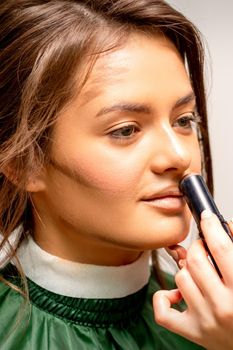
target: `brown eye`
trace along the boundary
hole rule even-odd
[[[189,113],[191,114],[184,115],[180,117],[175,121],[174,126],[177,127],[184,129],[191,129],[197,125],[200,121],[200,117],[194,113]]]
[[[180,127],[184,128],[191,127],[191,123],[193,120],[193,118],[188,117],[190,116],[184,116],[186,117],[182,117],[178,119],[177,123]]]
[[[111,136],[115,138],[129,138],[133,136],[134,134],[138,132],[138,128],[134,125],[127,125],[111,132]]]

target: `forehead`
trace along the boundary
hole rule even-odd
[[[123,87],[134,83],[139,86],[146,80],[156,82],[156,86],[160,86],[163,81],[177,81],[179,86],[181,81],[186,86],[186,90],[191,88],[190,82],[182,59],[174,44],[162,34],[158,34],[150,37],[140,34],[132,34],[123,46],[103,54],[98,57],[84,87],[81,94],[83,104],[87,102],[115,86]]]

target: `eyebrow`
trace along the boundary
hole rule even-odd
[[[185,105],[193,101],[196,101],[196,99],[195,95],[193,91],[190,92],[190,93],[183,97],[177,100],[173,108],[173,109],[181,107],[184,105]]]
[[[153,110],[151,106],[147,104],[135,103],[127,103],[122,102],[118,103],[113,105],[114,106],[106,107],[102,108],[96,115],[96,117],[98,117],[115,111],[124,112],[129,112],[141,114],[152,114]],[[191,92],[185,96],[177,100],[173,108],[174,109],[181,107],[188,104],[189,103],[196,100],[194,92],[193,91]]]
[[[123,103],[118,103],[110,107],[105,107],[100,110],[97,114],[96,117],[116,111],[125,112],[125,111],[129,112],[138,113],[151,114],[152,112],[152,110],[150,106],[146,104],[132,103],[127,103],[121,102]]]

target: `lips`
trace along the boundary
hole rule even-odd
[[[184,197],[182,193],[177,189],[179,188],[170,189],[172,188],[168,188],[155,192],[153,192],[149,193],[142,198],[142,201],[147,204],[154,208],[171,213],[174,213],[183,209],[185,205]]]
[[[166,189],[162,190],[159,190],[161,191],[154,193],[150,193],[146,195],[141,199],[144,201],[151,201],[168,197],[183,197],[183,194],[177,189],[172,190]]]

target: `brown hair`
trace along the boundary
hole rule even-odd
[[[151,35],[159,31],[173,41],[187,65],[192,85],[196,96],[197,110],[202,119],[200,131],[200,142],[203,159],[203,168],[206,172],[208,185],[212,191],[212,175],[206,111],[206,104],[203,77],[203,50],[199,33],[192,23],[162,0],[2,0],[0,6],[0,170],[0,231],[3,235],[2,247],[13,230],[20,226],[22,234],[29,232],[33,226],[29,197],[25,188],[29,176],[48,160],[51,129],[62,110],[73,97],[74,86],[78,83],[80,91],[98,54],[122,44],[133,30]],[[78,75],[79,81],[74,80]],[[14,255],[13,249],[10,256]]]

